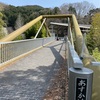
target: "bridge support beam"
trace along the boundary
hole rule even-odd
[[[45,21],[44,25],[47,31],[47,36],[51,36],[50,31]]]
[[[0,42],[4,42],[11,41],[24,32],[32,26],[43,18],[43,16],[40,16],[38,17],[25,25],[15,31],[11,33],[7,36],[4,38],[0,40]]]
[[[39,29],[38,30],[38,31],[35,36],[34,39],[36,39],[39,33],[42,28],[42,27],[46,20],[46,19],[45,17]]]

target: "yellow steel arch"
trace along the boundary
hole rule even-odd
[[[74,30],[76,41],[76,49],[79,55],[81,54],[82,48],[82,43],[83,37],[80,29],[76,18],[75,15],[71,14],[66,14],[68,15],[64,14],[66,15],[46,15],[40,16],[28,23],[17,30],[13,32],[7,36],[0,40],[0,42],[4,42],[11,41],[18,36],[24,32],[28,29],[33,25],[44,18],[67,18],[69,17],[71,21],[71,26],[73,27],[70,27]],[[88,51],[86,46],[85,45],[85,49],[84,53],[89,57],[85,57],[83,60],[84,66],[89,68],[93,70],[94,72],[94,76],[93,80],[94,78],[93,85],[93,94],[92,96],[93,100],[99,100],[100,98],[100,94],[99,96],[100,92],[100,68],[98,67],[92,67],[91,65],[91,61],[95,61],[94,58],[91,58]]]

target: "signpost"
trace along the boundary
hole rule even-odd
[[[69,67],[69,93],[68,100],[91,100],[92,94],[92,85],[93,75],[93,71],[90,69],[84,67],[81,69],[79,69],[71,67],[70,69]]]
[[[87,86],[87,79],[77,78],[76,81],[76,100],[86,100],[86,98],[87,90],[86,92]]]

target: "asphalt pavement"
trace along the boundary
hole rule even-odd
[[[48,89],[50,85],[51,80],[53,79],[55,74],[59,69],[63,63],[65,58],[65,43],[62,41],[56,41],[51,44],[47,46],[44,46],[43,48],[36,51],[24,58],[22,58],[14,63],[3,70],[0,71],[0,100],[43,100],[42,96],[43,97],[45,93]]]

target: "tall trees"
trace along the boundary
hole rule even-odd
[[[24,22],[23,23],[23,18],[22,18],[20,13],[19,13],[15,23],[15,28],[14,26],[15,30],[16,30],[21,27],[23,26]],[[16,40],[20,40],[25,39],[25,35],[23,34],[19,35],[19,36],[14,39]]]
[[[15,29],[17,29],[23,26],[24,22],[23,23],[23,18],[22,18],[20,13],[19,13],[15,23]]]
[[[34,37],[36,34],[41,25],[41,22],[40,21],[26,31],[25,34],[26,38],[29,39],[34,38]],[[46,30],[44,26],[43,26],[38,35],[38,38],[45,37],[46,37]]]
[[[90,10],[94,8],[94,5],[86,1],[81,2],[75,3],[74,2],[73,6],[76,10],[78,18],[79,17],[81,17],[87,14]]]
[[[87,45],[90,52],[92,52],[92,50],[95,50],[93,49],[98,48],[100,52],[100,13],[97,13],[93,15],[92,20],[92,24],[91,22],[92,25],[90,31],[90,32],[87,36]]]
[[[59,8],[57,7],[56,6],[53,10],[53,14],[60,14],[61,12]]]
[[[94,8],[93,4],[90,3],[86,1],[82,1],[84,2],[71,3],[67,4],[63,4],[60,8],[63,14],[64,13],[68,13],[68,10],[74,8],[73,10],[76,10],[77,16],[81,17],[82,16],[86,15],[90,10]]]
[[[98,61],[100,61],[100,50],[99,52],[98,48],[95,48],[93,51],[93,57]]]
[[[84,2],[71,3],[67,4],[63,4],[60,8],[62,13],[69,14],[67,13],[75,14],[77,18],[79,23],[81,24],[85,22],[84,19],[83,19],[86,14],[87,16],[87,13],[90,13],[88,12],[94,8],[93,4],[90,3],[86,1],[82,1]]]
[[[85,17],[84,16],[86,14],[87,14],[88,11],[93,8],[93,5],[85,1],[84,2],[80,2],[67,4],[63,4],[59,9],[59,7],[49,8],[44,8],[40,6],[35,5],[31,6],[20,6],[22,7],[18,6],[19,7],[12,6],[10,5],[5,8],[3,12],[3,14],[6,16],[3,18],[7,24],[8,25],[6,26],[11,28],[12,26],[12,29],[17,29],[28,22],[32,20],[40,15],[45,15],[45,14],[49,15],[50,13],[50,15],[55,14],[66,13],[75,14],[77,17],[79,23],[83,23],[88,24],[90,21],[90,17],[86,16]],[[56,19],[58,20],[53,19],[52,20],[53,21],[65,22],[67,21],[63,19],[63,20]],[[51,19],[50,19],[46,22],[48,22],[47,24],[51,21]],[[35,33],[35,29],[30,28],[30,30],[34,30]],[[92,11],[88,13],[88,14],[92,14]],[[30,38],[32,37],[30,32]],[[83,17],[85,18],[83,20]],[[28,32],[29,34],[29,29]]]
[[[0,30],[4,24],[3,20],[2,19],[3,15],[0,11]]]
[[[78,15],[76,13],[76,9],[74,7],[70,6],[68,10],[69,14],[73,14]]]
[[[2,19],[3,15],[0,11],[0,39],[4,37],[5,35],[3,31],[3,27],[5,24],[3,20]]]
[[[10,5],[6,8],[5,9],[3,12],[3,13],[5,16],[5,18],[4,18],[7,23],[8,28],[9,27],[13,27],[14,28],[16,21],[17,17],[19,14],[20,12],[21,17],[25,18],[23,20],[24,25],[25,24],[31,20],[32,20],[33,17],[33,19],[36,18],[38,15],[39,17],[39,11],[43,10],[43,7],[39,6],[27,6],[17,7]]]
[[[88,14],[84,16],[83,20],[85,24],[91,24],[92,20],[93,19],[91,19],[94,14],[99,13],[100,13],[100,8],[98,8],[90,10]]]
[[[100,13],[98,13],[94,14],[94,16],[92,18],[92,25],[93,35],[96,47],[98,47],[99,51],[100,49]]]
[[[5,3],[0,2],[0,11],[5,10],[3,9],[9,5],[3,4]]]

